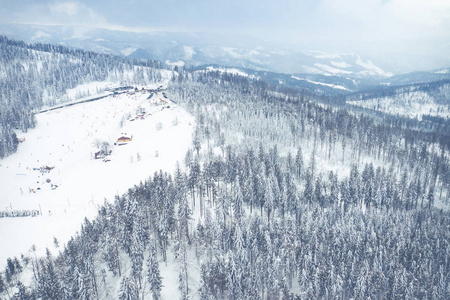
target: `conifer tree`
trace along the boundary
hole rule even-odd
[[[157,258],[156,249],[155,247],[151,242],[150,247],[150,254],[147,261],[147,278],[148,282],[150,285],[150,290],[153,298],[151,299],[156,300],[157,300],[161,299],[161,295],[162,281],[163,279],[161,275],[160,276],[159,266]]]

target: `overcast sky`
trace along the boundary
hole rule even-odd
[[[78,25],[137,31],[155,30],[172,31],[200,31],[247,34],[262,40],[295,44],[328,51],[333,48],[337,51],[359,51],[385,53],[382,51],[407,52],[414,52],[419,55],[435,55],[449,58],[450,46],[450,0],[265,0],[157,0],[89,0],[67,1],[43,0],[1,0],[0,13],[0,22],[11,23],[60,24]]]

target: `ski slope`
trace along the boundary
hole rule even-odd
[[[161,169],[170,172],[174,170],[177,161],[182,161],[189,146],[195,122],[194,117],[164,97],[162,93],[156,93],[149,99],[150,93],[146,91],[109,96],[97,101],[74,105],[36,115],[37,123],[36,128],[25,133],[18,132],[18,137],[25,139],[16,153],[0,161],[0,211],[37,210],[43,214],[35,217],[0,218],[0,268],[4,268],[7,258],[27,253],[34,244],[38,255],[44,254],[47,247],[55,254],[54,237],[63,245],[79,229],[85,217],[92,218],[96,215],[98,207],[106,201],[114,201],[114,196],[119,195]],[[112,153],[106,160],[93,158],[98,150],[93,144],[106,140],[112,147]],[[121,136],[133,137],[131,141],[122,146],[114,145]],[[47,173],[41,173],[40,168],[46,166],[52,169]]]

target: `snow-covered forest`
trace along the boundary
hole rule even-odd
[[[425,117],[429,119],[432,118],[446,120],[450,117],[450,106],[448,102],[450,95],[450,80],[439,80],[429,83],[425,83],[410,85],[406,85],[398,87],[387,87],[377,88],[356,94],[351,97],[347,103],[358,106],[390,114],[405,116],[421,119]]]
[[[238,299],[450,299],[450,225],[449,202],[450,180],[449,133],[438,126],[424,131],[418,121],[389,117],[385,119],[342,107],[334,107],[314,102],[302,93],[273,91],[263,80],[215,71],[187,71],[176,69],[166,91],[168,98],[185,109],[197,119],[191,147],[173,174],[161,170],[114,199],[106,199],[94,220],[86,219],[80,230],[67,244],[58,246],[60,253],[47,252],[45,258],[29,253],[8,259],[6,268],[0,275],[0,297],[17,299]],[[130,65],[111,57],[97,77],[87,71],[92,80],[105,80],[106,76]],[[96,59],[105,60],[108,56],[86,58],[87,53],[81,51],[76,55],[94,69]],[[42,100],[23,105],[25,115],[43,104]],[[87,82],[85,72],[76,83]],[[65,82],[61,90],[75,86]],[[34,53],[27,45],[25,53]]]

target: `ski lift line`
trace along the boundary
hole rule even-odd
[[[36,113],[37,114],[43,113],[59,109],[76,105],[95,101],[111,96],[111,94],[107,94],[109,95],[105,95],[97,97],[84,100],[77,102],[70,103],[55,107],[47,109],[42,110]]]

